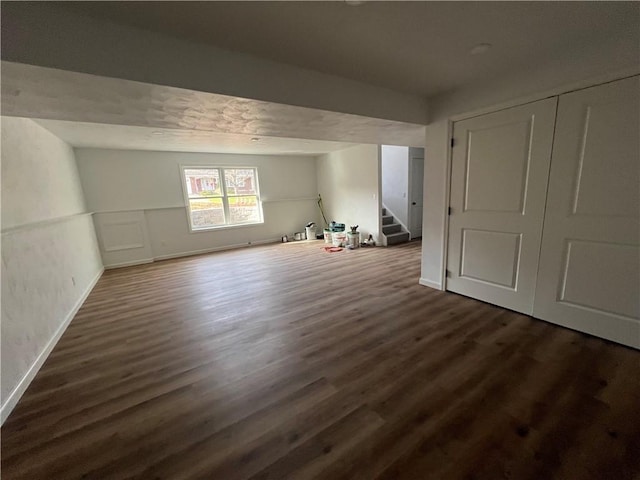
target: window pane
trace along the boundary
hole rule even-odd
[[[208,198],[204,199],[195,199],[189,200],[191,215],[191,223],[193,229],[224,225],[225,225],[225,218],[223,202],[222,198]]]
[[[225,183],[227,191],[227,195],[255,195],[257,192],[256,188],[255,169],[225,169]]]
[[[228,197],[229,205],[230,223],[234,224],[258,222],[260,221],[260,212],[257,196],[239,196],[237,197]]]
[[[220,179],[220,173],[218,169],[185,169],[185,176],[186,186],[189,198],[195,198],[222,195],[222,191]]]

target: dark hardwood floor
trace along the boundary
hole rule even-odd
[[[297,243],[245,249],[106,271],[2,429],[2,479],[16,479],[290,479],[632,479],[640,476],[640,352],[594,338],[467,298],[419,286],[420,244],[412,243],[396,247],[325,253],[321,243]]]

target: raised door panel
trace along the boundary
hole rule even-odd
[[[578,134],[579,144],[577,153],[570,161],[573,171],[573,197],[572,214],[605,217],[637,217],[640,203],[640,190],[638,182],[638,137],[637,106],[630,102],[618,101],[614,98],[606,98],[602,102],[582,103],[571,115],[581,125]]]
[[[637,267],[640,262],[639,248],[632,245],[574,240],[567,240],[559,284],[558,301],[565,305],[588,309],[605,314],[610,314],[633,318],[640,317],[640,303],[637,298],[640,293],[640,278]]]
[[[635,347],[640,349],[640,249],[639,244],[640,218],[640,76],[626,79],[560,96],[555,142],[550,175],[549,190],[534,311],[536,317]]]
[[[530,148],[533,124],[531,116],[527,118],[511,122],[507,124],[467,131],[466,177],[464,181],[464,211],[507,212],[522,213],[523,209],[530,158]]]
[[[497,286],[515,290],[517,283],[517,274],[519,269],[520,253],[520,234],[468,229],[462,229],[462,241],[460,277],[474,280]]]
[[[455,146],[452,155],[452,171],[449,226],[449,236],[447,289],[459,293],[525,313],[532,313],[554,124],[556,99],[548,99],[459,122],[454,125]]]

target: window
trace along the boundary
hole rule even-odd
[[[203,230],[228,226],[262,223],[262,206],[260,201],[257,172],[256,168],[247,167],[237,168],[213,167],[182,167],[185,195],[189,216],[189,223],[192,231]]]

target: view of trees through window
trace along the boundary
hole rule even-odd
[[[262,216],[256,169],[252,168],[234,168],[207,167],[203,168],[183,168],[184,178],[192,230],[205,229],[228,225],[237,225],[262,222]]]

